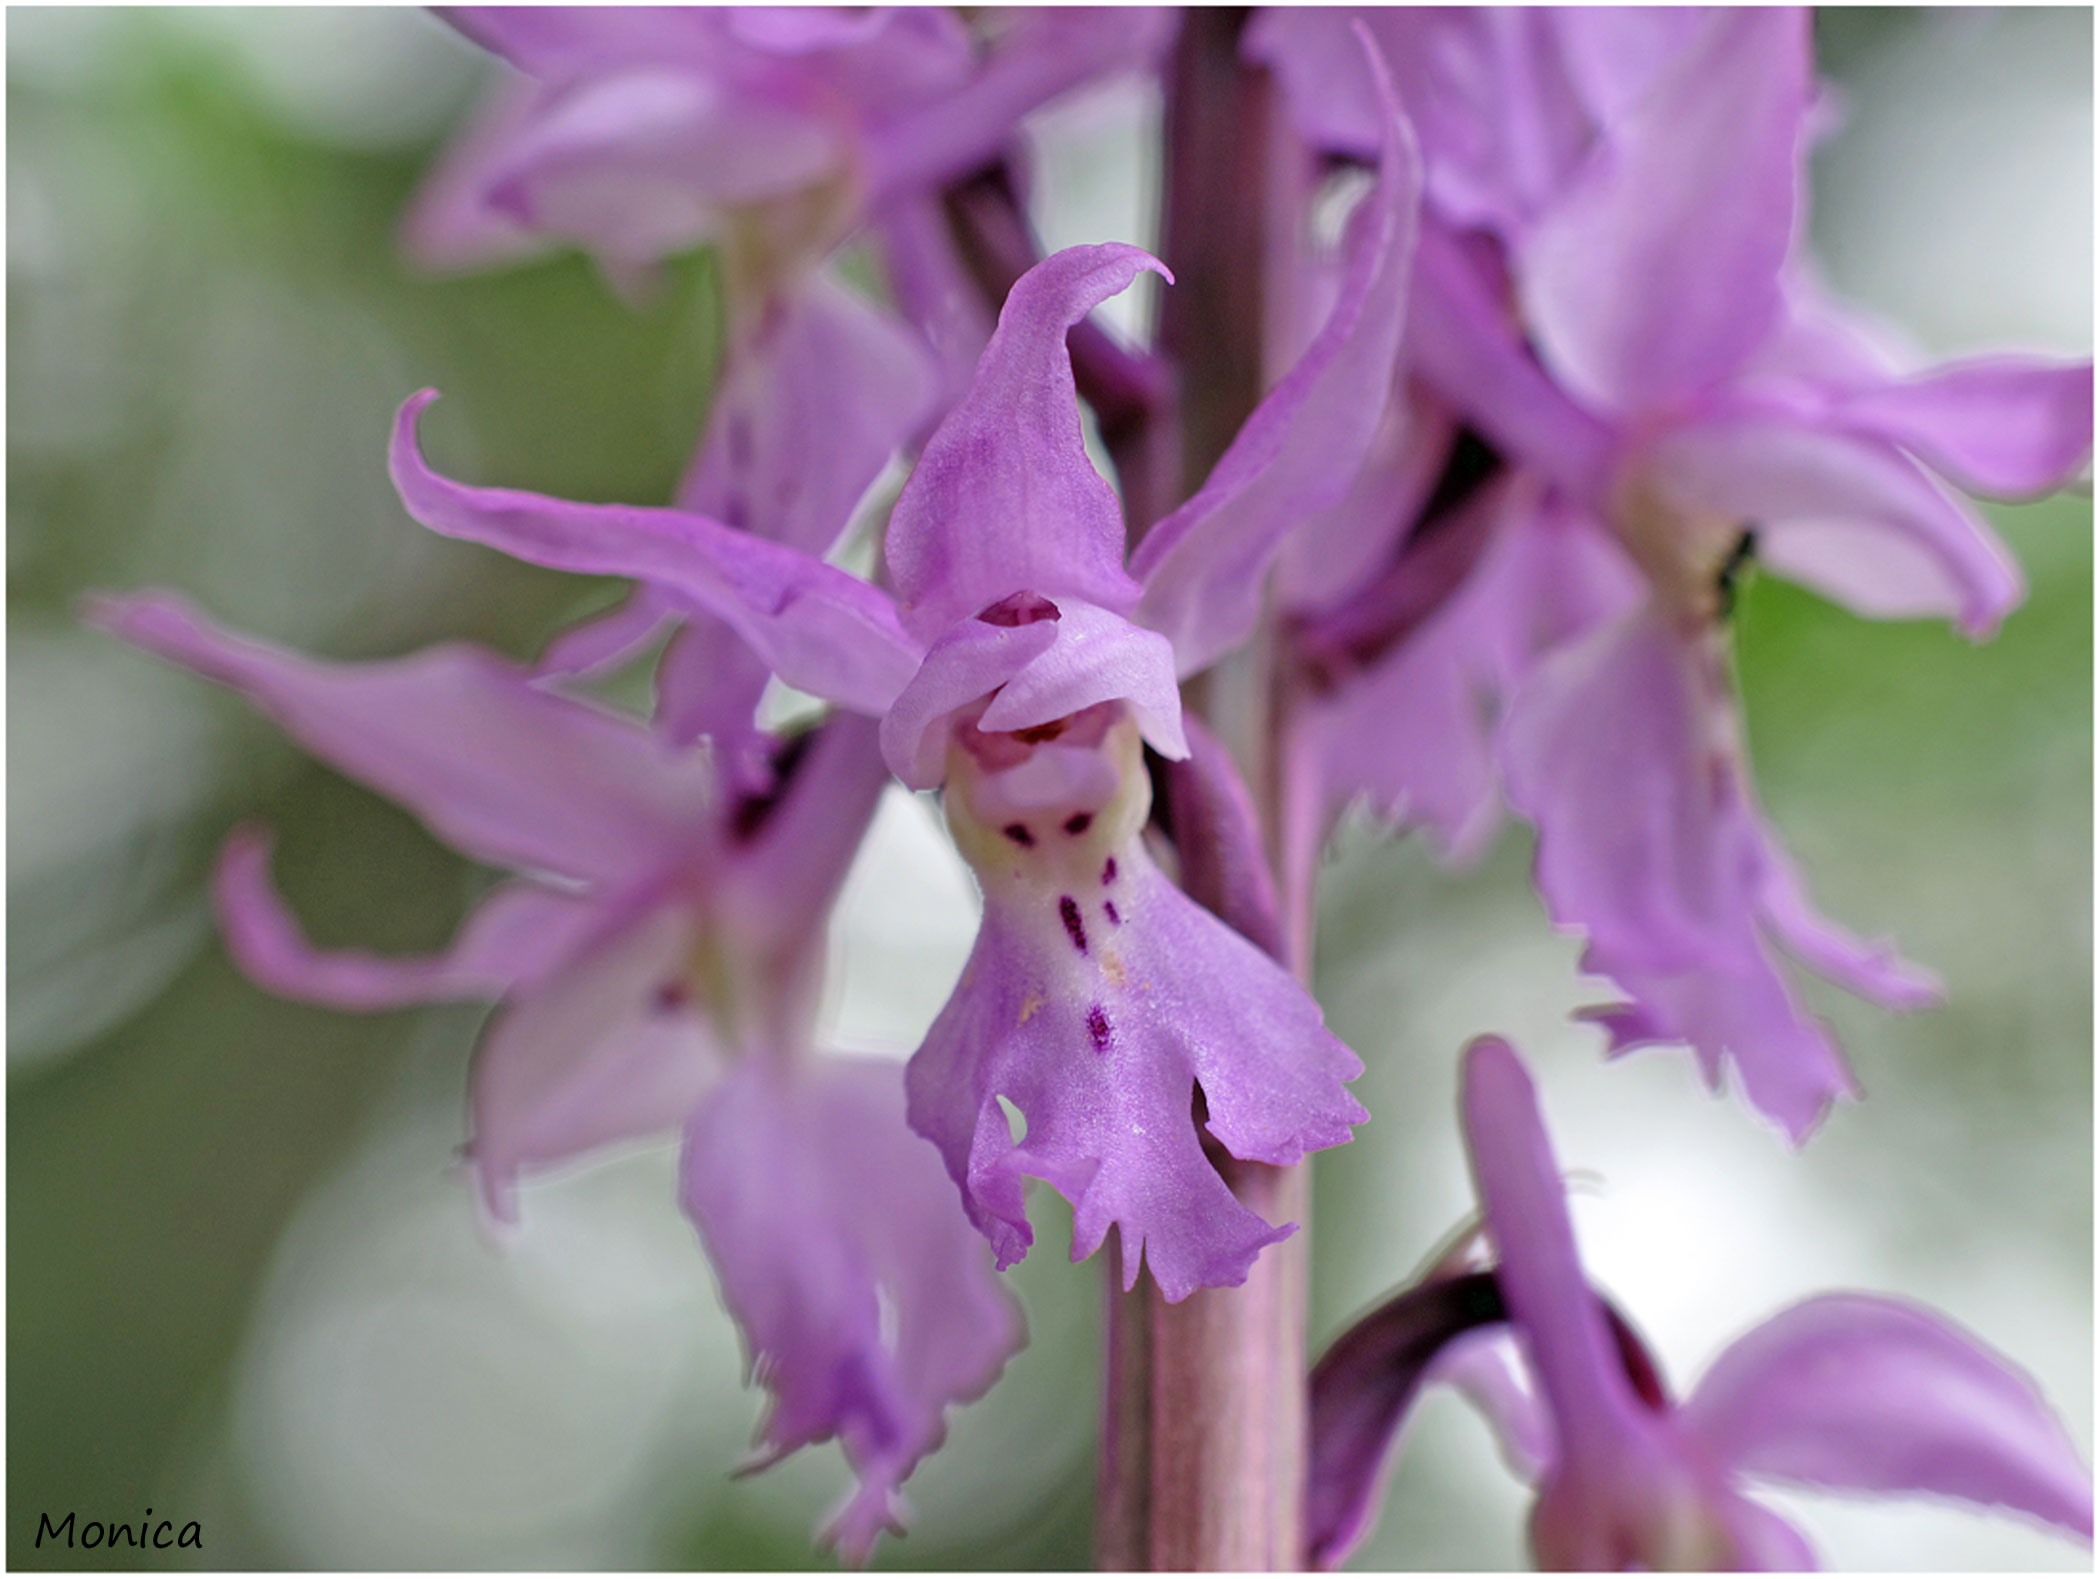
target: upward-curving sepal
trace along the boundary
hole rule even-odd
[[[1103,244],[1065,249],[1031,269],[1013,286],[969,389],[929,441],[891,516],[886,553],[909,630],[925,641],[1013,594],[1068,595],[1126,614],[1140,593],[1124,567],[1124,522],[1116,493],[1088,460],[1065,333],[1146,269],[1171,278],[1160,261],[1133,245]]]
[[[427,389],[406,402],[398,415],[390,456],[390,472],[405,507],[416,520],[440,534],[485,544],[532,563],[558,569],[641,578],[720,616],[738,630],[784,682],[854,710],[877,715],[886,710],[918,666],[922,647],[903,631],[889,595],[851,575],[795,550],[689,512],[638,506],[578,504],[518,490],[468,487],[431,471],[416,445],[416,423],[437,393]]]
[[[587,899],[523,878],[493,889],[465,919],[450,947],[433,957],[378,956],[362,950],[318,949],[309,942],[269,875],[270,838],[266,830],[246,826],[230,835],[220,854],[213,885],[214,905],[229,953],[252,981],[283,997],[350,1010],[380,1010],[454,999],[492,999],[538,980],[564,963],[596,926],[597,910]]]
[[[1325,323],[1305,353],[1248,418],[1198,493],[1147,532],[1132,559],[1132,570],[1146,587],[1138,617],[1170,636],[1183,675],[1203,669],[1247,637],[1259,617],[1264,577],[1291,528],[1343,499],[1371,448],[1393,381],[1407,301],[1421,180],[1420,156],[1383,60],[1365,32],[1357,38],[1375,80],[1382,108],[1378,180],[1351,219],[1342,286]]]

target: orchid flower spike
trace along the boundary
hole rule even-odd
[[[1371,438],[1404,318],[1418,174],[1411,136],[1376,55],[1370,61],[1387,110],[1379,178],[1351,218],[1337,297],[1321,331],[1253,414],[1201,490],[1149,532],[1126,566],[1123,510],[1085,453],[1065,335],[1097,305],[1161,263],[1127,244],[1074,247],[1041,262],[1014,285],[970,387],[931,437],[892,514],[886,544],[894,595],[801,553],[687,511],[585,505],[450,482],[424,464],[414,432],[427,392],[402,410],[391,465],[406,508],[427,526],[561,569],[628,575],[731,622],[784,682],[880,720],[884,757],[907,785],[946,788],[948,818],[986,893],[985,925],[961,983],[911,1065],[912,1124],[939,1145],[971,1215],[1010,1264],[1031,1244],[1021,1177],[1046,1177],[1076,1203],[1075,1257],[1120,1226],[1128,1283],[1146,1260],[1168,1298],[1242,1280],[1259,1250],[1285,1233],[1240,1206],[1205,1157],[1196,1119],[1234,1157],[1281,1164],[1345,1140],[1364,1114],[1343,1088],[1361,1064],[1322,1027],[1318,1007],[1286,971],[1189,899],[1155,867],[1140,840],[1151,800],[1140,741],[1172,761],[1188,756],[1177,683],[1244,639],[1259,614],[1258,584],[1289,530],[1342,495]],[[1002,1097],[1027,1129],[1013,1135]]]
[[[763,788],[739,787],[707,748],[674,749],[641,724],[551,691],[497,655],[459,644],[384,663],[323,664],[226,632],[167,594],[96,598],[87,617],[124,640],[243,694],[324,761],[402,804],[464,854],[517,872],[478,904],[445,954],[412,960],[314,948],[269,882],[267,836],[238,831],[221,855],[215,897],[230,952],[256,982],[284,996],[362,1011],[457,998],[495,1001],[471,1069],[469,1158],[488,1217],[515,1225],[519,1178],[654,1133],[683,1130],[682,1194],[771,1405],[759,1428],[760,1463],[836,1435],[859,1484],[828,1522],[825,1535],[856,1561],[906,1517],[897,1487],[944,1436],[946,1408],[982,1395],[1023,1340],[1022,1322],[929,1148],[907,1130],[901,1071],[886,1061],[818,1054],[812,1042],[825,920],[886,778],[871,723],[848,715],[772,747]]]
[[[1687,1399],[1675,1403],[1634,1331],[1592,1292],[1578,1255],[1560,1173],[1548,1144],[1531,1079],[1507,1042],[1481,1037],[1465,1053],[1460,1113],[1494,1259],[1493,1277],[1434,1275],[1342,1336],[1314,1373],[1310,1558],[1334,1568],[1371,1527],[1381,1472],[1426,1368],[1447,1341],[1506,1319],[1535,1388],[1483,1390],[1512,1461],[1536,1465],[1530,1541],[1542,1570],[1798,1570],[1815,1566],[1807,1542],[1788,1522],[1744,1494],[1757,1479],[1838,1491],[1939,1496],[2021,1513],[2091,1542],[2094,1483],[2077,1449],[2030,1379],[2004,1357],[1939,1315],[1907,1302],[1850,1292],[1817,1296],[1782,1311],[1725,1349]]]

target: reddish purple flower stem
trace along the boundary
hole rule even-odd
[[[1105,1570],[1276,1571],[1302,1567],[1307,1424],[1305,1391],[1309,1184],[1307,1169],[1239,1162],[1212,1146],[1210,1155],[1240,1201],[1267,1221],[1299,1223],[1295,1236],[1262,1252],[1242,1287],[1205,1289],[1170,1305],[1149,1280],[1128,1294],[1110,1287],[1104,1424],[1097,1501],[1097,1566]],[[1189,9],[1168,72],[1164,253],[1185,287],[1166,294],[1160,335],[1162,349],[1178,373],[1182,477],[1206,476],[1265,392],[1265,306],[1271,234],[1273,95],[1266,74],[1239,60],[1242,12]],[[1256,794],[1240,829],[1203,785],[1217,781],[1177,765],[1164,796],[1170,816],[1204,824],[1181,833],[1195,844],[1236,830],[1257,867],[1283,848],[1276,763],[1253,764]],[[1183,865],[1182,883],[1198,901],[1245,929],[1249,885],[1228,880],[1239,863],[1208,851]],[[1300,973],[1310,956],[1310,913],[1290,904],[1255,940]],[[1212,707],[1211,722],[1230,741],[1266,759],[1284,736],[1273,716],[1220,718]],[[1272,713],[1278,693],[1258,685],[1231,691],[1256,716]],[[1273,876],[1264,871],[1265,907],[1275,906]],[[1192,690],[1224,699],[1221,690],[1199,681]],[[1149,519],[1133,500],[1132,520]]]

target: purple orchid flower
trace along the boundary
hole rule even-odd
[[[955,14],[942,8],[568,7],[452,7],[446,17],[519,73],[440,167],[407,224],[410,249],[445,267],[497,256],[520,232],[579,241],[614,268],[639,268],[700,241],[723,243],[732,278],[748,285],[824,252],[892,201],[931,191],[1000,155],[1025,114],[1101,73],[1151,67],[1172,35],[1172,13],[1158,8],[1026,8],[995,18],[981,44]]]
[[[893,512],[886,544],[893,593],[693,512],[573,504],[517,492],[463,487],[431,473],[415,447],[415,422],[429,394],[403,408],[393,453],[393,474],[410,513],[427,526],[563,569],[629,575],[728,620],[786,683],[880,719],[884,756],[907,785],[946,788],[949,820],[986,893],[985,928],[956,992],[911,1065],[912,1123],[940,1146],[969,1210],[1008,1264],[1031,1244],[1020,1179],[1046,1177],[1077,1204],[1076,1257],[1120,1226],[1128,1284],[1146,1260],[1167,1298],[1243,1280],[1256,1254],[1282,1233],[1239,1205],[1205,1158],[1190,1108],[1200,1092],[1209,1134],[1237,1157],[1280,1164],[1344,1140],[1363,1113],[1342,1087],[1361,1068],[1289,973],[1186,897],[1152,862],[1140,838],[1151,797],[1139,740],[1171,760],[1188,756],[1176,683],[1241,641],[1259,616],[1259,584],[1282,539],[1304,514],[1337,501],[1370,441],[1404,319],[1417,176],[1411,141],[1386,84],[1387,136],[1378,182],[1352,218],[1340,286],[1325,324],[1190,500],[1152,527],[1127,565],[1122,508],[1084,453],[1066,332],[1158,260],[1124,244],[1071,248],[1036,266],[1013,287],[969,389],[930,439]],[[1001,1096],[1019,1111],[1028,1133],[1012,1136]]]
[[[1002,156],[1029,112],[1094,78],[1153,67],[1172,35],[1174,16],[1164,8],[1024,8],[989,15],[982,40],[944,8],[464,8],[446,12],[455,25],[515,69],[427,181],[403,228],[410,256],[444,271],[510,261],[562,239],[587,247],[616,286],[635,287],[659,259],[702,242],[718,247],[729,311],[726,384],[740,364],[767,361],[761,322],[809,285],[823,260],[869,223],[883,239],[895,296],[928,356],[947,371],[982,348],[970,315],[945,286],[960,271],[944,227],[923,222],[941,187]],[[912,425],[913,413],[885,384],[834,376],[821,385],[832,404],[858,399],[874,420]]]
[[[1025,113],[1101,72],[1148,66],[1170,34],[1170,14],[1146,9],[1015,12],[982,48],[956,16],[941,9],[626,8],[458,8],[449,19],[516,70],[426,184],[404,227],[410,255],[443,270],[509,261],[557,238],[586,245],[616,283],[634,283],[662,256],[705,241],[716,246],[724,271],[728,331],[707,433],[677,497],[682,506],[821,556],[831,548],[860,500],[896,453],[921,439],[951,399],[953,362],[982,348],[958,326],[952,242],[911,223],[939,185],[1000,154]],[[710,710],[708,675],[753,662],[715,618],[674,610],[646,590],[599,627],[573,632],[544,667],[556,674],[597,663],[671,622],[681,625],[662,666],[659,723],[680,743],[707,735],[755,772],[753,725]],[[904,322],[836,282],[824,259],[870,218],[883,232]]]
[[[1314,1375],[1310,1556],[1331,1569],[1369,1532],[1384,1460],[1428,1361],[1450,1337],[1507,1318],[1537,1389],[1496,1388],[1490,1417],[1509,1437],[1512,1460],[1536,1462],[1539,1493],[1530,1521],[1532,1547],[1543,1570],[1798,1570],[1815,1566],[1809,1546],[1795,1528],[1738,1489],[1756,1479],[1850,1492],[1917,1493],[2012,1510],[2092,1540],[2093,1482],[2075,1446],[2030,1379],[1997,1352],[1936,1314],[1903,1301],[1852,1293],[1820,1295],[1784,1310],[1728,1347],[1685,1401],[1673,1402],[1634,1332],[1591,1292],[1579,1258],[1561,1183],[1529,1076],[1506,1042],[1482,1037],[1465,1054],[1461,1111],[1487,1231],[1498,1258],[1491,1278],[1440,1278],[1403,1296],[1342,1337]]]
[[[757,1467],[836,1435],[859,1479],[824,1534],[859,1561],[882,1530],[904,1527],[899,1485],[944,1436],[946,1408],[982,1395],[1023,1340],[1023,1324],[929,1149],[907,1130],[901,1069],[884,1061],[816,1053],[811,1043],[825,919],[886,777],[871,724],[848,715],[772,749],[762,790],[732,783],[708,749],[676,749],[641,725],[548,690],[495,654],[457,644],[393,662],[326,665],[230,634],[164,593],[95,599],[88,619],[133,644],[245,695],[318,756],[415,812],[432,831],[476,859],[518,871],[479,903],[443,955],[405,959],[313,948],[269,882],[267,835],[237,831],[220,858],[215,897],[229,948],[250,977],[277,994],[361,1011],[456,998],[496,1000],[472,1065],[469,1158],[489,1217],[514,1225],[518,1177],[633,1138],[683,1128],[682,1192],[771,1405],[759,1428]]]
[[[1308,651],[1338,657],[1306,727],[1340,799],[1355,793],[1432,828],[1455,857],[1477,852],[1494,827],[1494,785],[1539,829],[1538,883],[1554,921],[1588,934],[1585,968],[1615,980],[1631,1001],[1596,1012],[1617,1051],[1655,1043],[1689,1043],[1716,1086],[1732,1061],[1751,1103],[1800,1141],[1853,1083],[1826,1029],[1802,1008],[1777,959],[1780,952],[1891,1009],[1937,1002],[1935,978],[1818,917],[1751,793],[1725,661],[1725,623],[1736,579],[1753,560],[1873,617],[1945,616],[1984,637],[2022,596],[2017,566],[1986,525],[1939,482],[2014,498],[2049,491],[2077,472],[2092,450],[2092,367],[2001,355],[1904,372],[1814,290],[1794,251],[1803,224],[1801,163],[1814,120],[1808,25],[1800,12],[1732,10],[1625,22],[1643,39],[1608,83],[1593,68],[1622,22],[1593,16],[1411,21],[1451,39],[1422,66],[1443,82],[1429,169],[1498,170],[1495,203],[1445,201],[1424,223],[1408,332],[1408,369],[1500,467],[1534,479],[1419,519],[1380,572],[1305,619]],[[1483,85],[1545,58],[1579,111],[1557,139],[1521,120],[1466,130],[1464,117],[1501,114]],[[1305,96],[1319,83],[1321,24],[1276,17],[1265,34]],[[1424,466],[1397,448],[1387,498],[1406,516]]]

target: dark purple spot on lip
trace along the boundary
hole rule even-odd
[[[1004,836],[1022,848],[1034,848],[1035,841],[1031,831],[1025,824],[1016,822],[1005,826],[1002,830]]]
[[[1075,900],[1068,895],[1059,899],[1059,913],[1066,931],[1076,950],[1084,955],[1089,951],[1084,927],[1080,912]]]
[[[661,983],[654,993],[654,1006],[659,1013],[671,1013],[685,1007],[689,1000],[690,994],[684,983],[674,980]]]
[[[1104,886],[1113,884],[1116,879],[1118,870],[1117,863],[1114,857],[1110,856],[1106,860],[1103,870],[1101,880]]]
[[[1112,1043],[1112,1028],[1103,1008],[1098,1005],[1090,1006],[1087,1017],[1087,1028],[1094,1047],[1097,1053],[1107,1053]]]
[[[1064,822],[1063,827],[1067,834],[1075,837],[1084,834],[1091,825],[1094,815],[1090,812],[1080,812],[1074,814]]]
[[[1104,906],[1104,911],[1107,919],[1112,926],[1120,926],[1120,917],[1116,905],[1111,901],[1105,901]]]

